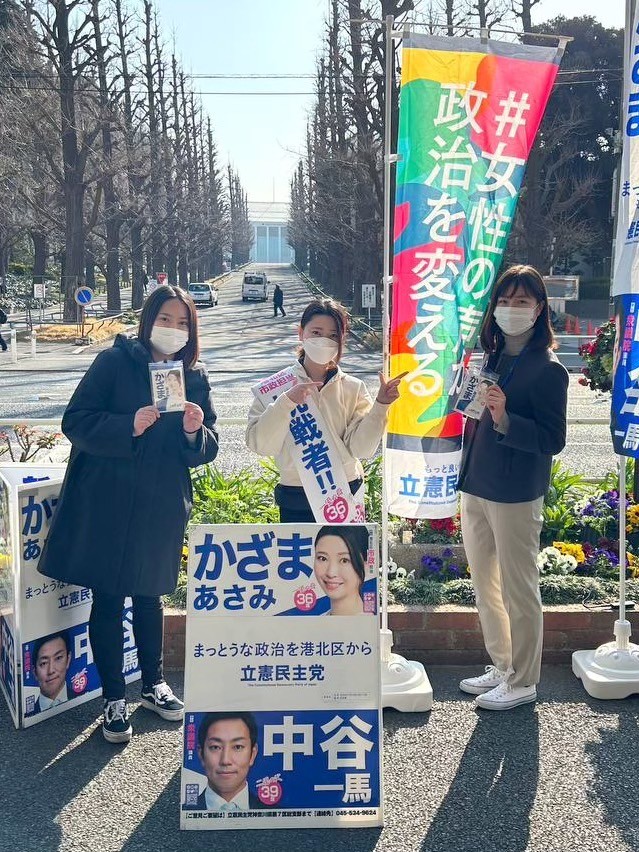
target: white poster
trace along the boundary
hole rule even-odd
[[[101,685],[90,646],[88,624],[91,605],[91,590],[43,576],[36,570],[56,506],[64,474],[64,465],[34,467],[17,464],[0,468],[0,479],[5,497],[0,506],[0,595],[13,598],[0,609],[0,635],[2,639],[2,686],[9,705],[15,707],[14,722],[17,727],[29,727],[101,694]],[[124,670],[127,682],[140,677],[131,620],[131,607],[128,599],[123,614],[125,643]],[[3,550],[9,550],[10,583],[3,581]],[[18,684],[18,659],[23,665]],[[10,548],[3,541],[14,542]]]
[[[185,722],[181,793],[181,829],[204,829],[373,826],[382,824],[380,675],[378,608],[378,539],[375,525],[275,525],[196,526],[190,529],[185,672]]]

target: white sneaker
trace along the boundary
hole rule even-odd
[[[480,695],[493,689],[503,682],[506,677],[507,673],[498,669],[492,665],[486,666],[484,674],[475,677],[467,678],[460,681],[459,688],[464,692],[475,695]]]
[[[478,695],[475,701],[475,705],[484,709],[493,710],[508,710],[524,704],[536,701],[537,695],[535,685],[527,686],[513,686],[504,681],[493,689],[483,694]]]

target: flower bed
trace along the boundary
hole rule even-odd
[[[612,387],[612,375],[615,333],[615,320],[611,319],[595,330],[595,338],[579,347],[579,352],[586,365],[582,370],[583,375],[579,382],[583,385],[598,391],[609,391]]]

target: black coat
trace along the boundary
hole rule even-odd
[[[283,291],[277,285],[274,290],[273,297],[273,302],[274,306],[283,306],[284,296]]]
[[[205,421],[192,448],[183,433],[181,412],[166,413],[139,437],[133,438],[134,413],[141,407],[152,404],[149,370],[150,354],[142,344],[119,335],[112,348],[99,353],[73,394],[63,417],[62,430],[73,444],[61,493],[38,569],[44,575],[111,594],[156,596],[172,592],[176,585],[185,530],[191,508],[192,492],[189,469],[215,459],[218,449],[218,437],[214,427],[216,417],[210,401],[210,386],[203,364],[185,371],[186,398],[202,407]]]

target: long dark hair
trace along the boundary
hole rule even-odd
[[[331,318],[335,321],[337,330],[339,335],[337,362],[341,359],[343,348],[343,343],[350,327],[349,316],[346,310],[342,305],[335,301],[329,298],[320,300],[318,299],[310,302],[305,309],[300,320],[300,325],[302,329],[316,316],[327,316]],[[303,354],[303,341],[300,350],[300,354]]]
[[[141,312],[138,333],[138,340],[150,351],[152,346],[150,340],[152,329],[160,310],[166,301],[177,298],[187,309],[189,329],[188,328],[189,338],[186,345],[179,352],[175,353],[177,359],[182,361],[186,369],[192,368],[199,358],[198,320],[196,308],[192,298],[181,288],[168,285],[161,285],[154,290],[145,301]]]
[[[517,290],[521,290],[527,295],[535,299],[537,303],[542,305],[542,309],[534,324],[533,334],[527,346],[532,349],[540,349],[555,348],[556,344],[551,324],[547,290],[540,274],[534,267],[527,265],[514,265],[505,270],[494,286],[489,305],[481,328],[480,337],[481,346],[485,352],[492,353],[500,351],[504,344],[504,335],[494,319],[494,313],[499,298],[513,294]]]
[[[315,539],[315,549],[322,538],[328,536],[335,536],[341,538],[347,546],[352,565],[360,581],[360,591],[365,579],[365,568],[367,556],[369,538],[368,529],[364,526],[344,524],[345,525],[324,525],[319,531]]]

